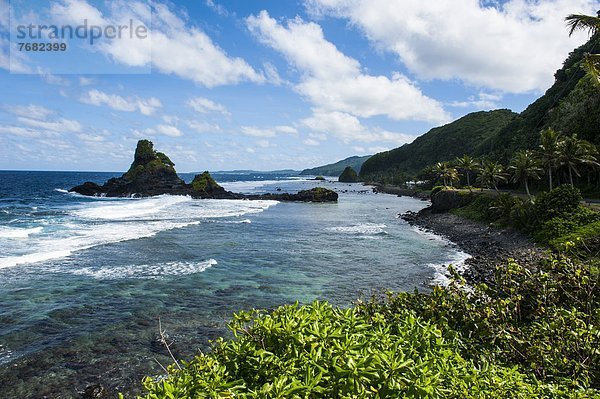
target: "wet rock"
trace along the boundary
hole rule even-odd
[[[99,399],[104,398],[107,393],[107,390],[100,384],[94,384],[86,387],[83,392],[81,396],[84,399]]]

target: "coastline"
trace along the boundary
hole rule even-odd
[[[429,207],[417,212],[408,212],[400,216],[412,226],[418,227],[447,239],[471,256],[465,261],[465,268],[462,274],[469,283],[477,283],[490,282],[494,276],[496,267],[506,264],[508,259],[512,259],[523,266],[533,265],[546,257],[546,250],[539,246],[524,234],[510,228],[501,228],[478,222],[447,212],[443,213],[434,213]]]

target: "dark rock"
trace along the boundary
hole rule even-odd
[[[75,187],[70,190],[69,191],[78,193],[84,195],[89,196],[93,196],[104,193],[103,189],[98,184],[91,182],[86,182],[81,185]]]
[[[338,199],[338,195],[335,191],[321,187],[317,187],[309,190],[302,190],[295,194],[286,193],[278,194],[269,194],[246,196],[250,199],[264,199],[282,201],[311,202],[336,202]]]
[[[340,175],[338,179],[339,182],[352,183],[360,181],[356,172],[352,167],[349,166],[348,165]]]
[[[230,199],[241,198],[238,195],[227,191],[214,180],[208,171],[206,171],[201,174],[195,176],[191,184],[192,194],[191,192],[192,197],[206,199],[206,198],[219,199]]]
[[[445,212],[454,209],[462,207],[468,205],[473,199],[473,194],[469,192],[462,191],[456,190],[441,190],[433,195],[431,198],[432,204],[431,208],[432,212],[437,213]]]
[[[104,397],[107,393],[106,389],[100,384],[94,384],[86,387],[82,394],[82,398],[85,399],[99,399]]]
[[[82,185],[74,187],[70,191],[85,195],[100,195],[109,197],[150,196],[165,194],[187,194],[189,190],[186,184],[176,173],[173,162],[164,154],[154,150],[152,142],[145,140],[140,140],[137,145],[133,162],[128,171],[119,178],[113,178],[107,181],[102,187],[88,181]]]

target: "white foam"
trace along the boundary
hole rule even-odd
[[[41,233],[44,227],[26,228],[20,228],[14,227],[0,226],[0,238],[17,239],[23,238],[27,238],[31,235]]]
[[[69,232],[62,231],[64,238],[47,238],[40,241],[35,246],[33,253],[4,257],[0,258],[0,269],[25,264],[41,262],[70,256],[74,252],[91,248],[97,246],[153,236],[162,231],[184,227],[201,222],[198,221],[185,223],[161,222],[153,222],[133,224],[129,223],[109,223],[101,225],[71,225],[76,227]]]
[[[383,230],[387,227],[385,224],[363,223],[365,224],[361,224],[349,226],[341,226],[331,227],[327,228],[327,230],[335,232],[351,234],[364,235],[368,237],[377,234],[387,233]]]
[[[450,254],[447,260],[442,263],[436,264],[431,263],[426,265],[434,269],[434,277],[432,282],[434,285],[447,286],[450,281],[450,276],[448,272],[448,266],[452,265],[457,272],[461,273],[466,270],[466,260],[472,257],[471,255],[461,250],[454,248],[454,252]],[[414,231],[430,240],[439,242],[448,246],[457,247],[454,243],[443,237],[415,226],[412,227]]]
[[[466,260],[472,256],[458,249],[457,252],[451,255],[447,261],[443,263],[439,264],[428,264],[428,266],[434,269],[434,277],[432,282],[434,285],[447,286],[450,282],[450,276],[448,272],[448,266],[451,265],[454,267],[457,272],[462,273],[466,268]]]
[[[198,224],[205,220],[216,218],[235,217],[258,213],[278,203],[277,201],[222,200],[194,200],[187,196],[166,196],[132,200],[126,199],[109,202],[103,201],[93,201],[69,211],[67,218],[52,226],[53,232],[29,238],[26,246],[14,246],[5,252],[8,256],[0,257],[0,268],[4,268],[61,258],[69,256],[74,252],[91,248],[97,246],[150,237],[160,232]],[[41,228],[35,228],[40,230],[30,230],[29,234],[41,232]],[[12,230],[11,234],[20,234],[25,237],[25,232],[16,233]],[[251,222],[246,218],[239,223]]]
[[[210,259],[202,262],[168,262],[160,264],[150,265],[132,265],[115,267],[91,268],[85,268],[70,271],[72,274],[91,277],[97,279],[121,279],[126,278],[149,279],[153,279],[170,276],[179,276],[200,273],[217,264],[217,260]]]
[[[97,204],[91,207],[79,210],[74,212],[77,216],[90,219],[119,220],[134,219],[150,215],[155,214],[170,206],[192,201],[191,197],[181,196],[165,196],[141,199],[134,201],[129,201],[126,203],[120,203],[115,205],[103,203]]]

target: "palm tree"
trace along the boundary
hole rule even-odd
[[[596,166],[600,165],[597,161],[595,154],[596,154],[596,149],[592,144],[584,140],[578,139],[576,133],[574,136],[568,137],[562,141],[559,146],[559,155],[560,165],[565,167],[567,169],[571,186],[574,186],[573,175],[580,176],[578,169],[579,165],[587,165]]]
[[[452,186],[452,182],[458,179],[458,173],[456,169],[451,167],[445,162],[438,162],[435,166],[435,170],[437,175],[443,179],[444,186],[448,186],[448,182],[450,182],[450,186]]]
[[[531,198],[528,182],[530,178],[535,179],[540,179],[540,174],[542,170],[539,166],[539,160],[535,157],[533,152],[528,150],[524,151],[519,151],[514,157],[509,168],[513,173],[512,182],[523,182],[528,196]]]
[[[551,128],[540,131],[540,142],[538,154],[541,159],[543,167],[544,167],[548,174],[549,180],[549,189],[553,190],[553,171],[559,166],[559,156],[558,149],[560,141],[558,132]]]
[[[477,170],[478,165],[477,161],[468,155],[464,154],[463,157],[457,157],[455,161],[457,166],[465,173],[467,180],[467,186],[469,187],[469,191],[471,191],[470,176],[470,172]]]
[[[500,163],[487,160],[484,160],[481,165],[479,178],[478,179],[480,183],[484,186],[488,188],[492,187],[498,192],[497,184],[500,182],[506,182],[507,180],[506,174],[504,172],[504,167]]]
[[[575,31],[579,30],[588,31],[592,36],[600,31],[600,10],[596,17],[582,14],[572,14],[566,17],[567,24],[570,28],[569,35],[570,37]],[[586,53],[584,56],[584,67],[594,82],[598,85],[600,85],[600,54],[594,54]]]

